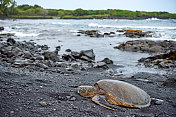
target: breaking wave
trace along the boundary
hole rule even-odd
[[[62,22],[52,22],[52,24],[56,24],[63,25],[70,25],[72,23]]]
[[[89,23],[88,26],[91,27],[105,28],[114,28],[125,29],[129,28],[138,29],[153,29],[166,30],[176,30],[176,27],[164,27],[150,26],[133,26],[127,25],[121,26],[107,25],[102,25],[95,23]]]

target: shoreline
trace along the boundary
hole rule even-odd
[[[118,20],[122,19],[126,20],[124,19],[129,20],[144,20],[152,18],[163,19],[175,19],[173,18],[159,17],[110,17],[112,16],[104,17],[92,17],[86,18],[88,17],[78,18],[64,18],[56,17],[52,17],[48,16],[50,17],[0,17],[1,20],[12,19],[12,20],[15,19],[13,20],[18,19],[73,19],[77,20],[88,19],[120,19]]]

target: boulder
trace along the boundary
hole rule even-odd
[[[141,30],[131,30],[127,29],[129,30],[117,30],[117,32],[124,32],[123,35],[127,36],[125,37],[135,38],[148,37],[152,37],[152,32],[151,31],[145,32],[144,32]]]
[[[108,58],[104,58],[101,62],[105,62],[107,64],[113,64],[113,61]]]
[[[12,38],[8,38],[7,41],[10,45],[13,45],[17,42]]]
[[[172,68],[176,67],[176,61],[175,63],[176,59],[176,49],[175,51],[171,51],[167,53],[163,54],[161,54],[145,58],[142,58],[138,61],[140,62],[144,62],[144,65],[150,66],[154,66],[154,65],[159,67],[157,68]]]
[[[66,49],[65,52],[72,52],[72,50],[70,49]]]
[[[72,51],[71,54],[75,59],[79,59],[80,57],[80,53],[78,52]]]
[[[75,59],[74,57],[68,54],[63,54],[62,57],[62,59],[67,61],[71,61]]]
[[[93,49],[89,50],[82,50],[80,53],[80,58],[84,58],[86,57],[82,57],[85,56],[92,60],[95,60],[95,55],[93,51]]]
[[[56,54],[53,52],[45,52],[43,53],[44,59],[48,60],[52,60],[53,62],[57,62],[59,59],[57,55],[58,54]]]
[[[94,64],[95,69],[96,68],[102,68],[107,69],[108,67],[106,63],[104,62],[99,62],[101,61],[97,62]]]
[[[136,40],[132,41],[128,41],[119,45],[113,48],[118,49],[125,51],[141,52],[154,53],[164,53],[168,51],[169,49],[169,51],[173,51],[176,50],[176,42],[174,41],[159,41],[143,40]]]
[[[80,57],[80,59],[90,62],[94,62],[93,61],[92,59],[88,57],[83,55],[83,56]]]
[[[57,46],[54,52],[54,53],[58,55],[59,50],[60,52],[61,46]]]

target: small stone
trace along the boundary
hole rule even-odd
[[[10,111],[11,114],[14,114],[14,111]]]
[[[104,58],[101,62],[105,62],[107,64],[113,64],[113,61],[108,58]]]
[[[69,49],[64,50],[67,52],[71,52],[73,50]]]
[[[43,101],[39,102],[39,103],[42,107],[46,107],[47,105],[47,103]]]
[[[46,45],[42,45],[41,48],[43,50],[48,50],[50,48]]]
[[[76,68],[80,67],[79,66],[77,63],[73,63],[72,62],[71,67]]]
[[[107,71],[106,69],[106,73],[110,74],[114,74],[114,71],[112,69],[108,69]]]
[[[66,71],[73,71],[73,69],[70,65],[69,67],[65,68]]]
[[[76,98],[72,96],[70,99],[70,101],[76,101]]]
[[[164,100],[153,98],[151,98],[155,105],[161,105],[164,101]]]

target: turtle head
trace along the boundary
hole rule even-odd
[[[95,88],[92,86],[79,86],[77,89],[77,93],[84,97],[93,97],[95,94]]]

